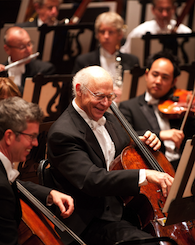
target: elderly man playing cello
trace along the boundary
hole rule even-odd
[[[69,227],[79,234],[84,241],[89,245],[110,245],[120,241],[129,241],[137,238],[150,237],[148,233],[141,231],[138,227],[137,218],[133,211],[124,207],[119,196],[137,196],[140,190],[140,186],[145,185],[149,182],[156,184],[162,188],[163,195],[167,196],[172,185],[173,179],[169,174],[147,169],[134,169],[109,171],[110,164],[130,142],[129,137],[114,115],[107,112],[107,110],[116,96],[113,91],[113,81],[109,73],[99,66],[90,66],[79,71],[73,79],[73,89],[75,97],[70,105],[51,127],[48,136],[48,158],[52,167],[51,171],[56,182],[65,192],[67,191],[74,197],[76,204],[74,214],[64,221]],[[141,138],[146,144],[155,150],[158,150],[161,144],[155,134],[147,131]],[[66,236],[66,242],[72,242]]]

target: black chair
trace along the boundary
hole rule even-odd
[[[45,186],[49,187],[54,188],[55,186],[50,170],[50,165],[48,159],[43,159],[45,160],[41,160],[38,166],[37,171],[37,175],[39,180],[39,184]]]
[[[24,91],[23,96],[24,99],[31,102],[36,103],[41,107],[45,115],[44,122],[55,121],[68,106],[72,99],[72,82],[73,74],[67,74],[61,75],[57,74],[53,75],[48,75],[38,74],[31,79],[27,79],[25,83]]]

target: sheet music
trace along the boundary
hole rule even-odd
[[[189,160],[189,155],[190,157],[193,147],[193,145],[191,145],[192,140],[187,140],[185,146],[184,150],[179,163],[172,186],[166,201],[163,209],[163,213],[169,212],[168,211],[169,207],[172,201],[175,199],[179,189],[181,180],[182,180],[187,164]],[[192,171],[184,192],[183,197],[192,196],[191,189],[191,187],[195,177],[195,166],[193,166],[193,170]]]

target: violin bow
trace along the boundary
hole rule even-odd
[[[49,210],[36,198],[21,184],[17,181],[16,180],[17,187],[20,192],[36,207],[54,224],[55,225],[63,232],[65,231],[69,233],[78,243],[82,245],[87,245],[71,230],[62,222]]]
[[[194,87],[193,93],[191,97],[190,101],[188,105],[188,108],[185,114],[184,118],[182,122],[182,124],[180,128],[181,131],[183,131],[187,118],[189,114],[190,110],[193,100],[193,99],[195,95],[195,84]]]

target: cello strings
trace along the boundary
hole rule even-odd
[[[113,101],[110,107],[112,111],[113,111],[115,115],[118,119],[119,121],[125,129],[129,135],[133,140],[139,148],[153,169],[158,170],[156,171],[164,172],[164,171],[158,163],[156,159],[154,157],[149,151],[148,149],[139,138],[139,137],[132,127],[121,112],[118,109],[114,103]]]
[[[79,243],[83,245],[87,245],[71,230],[62,222],[49,210],[37,199],[23,186],[17,181],[16,180],[17,187],[22,194],[33,204],[54,224],[63,232],[66,231]]]

